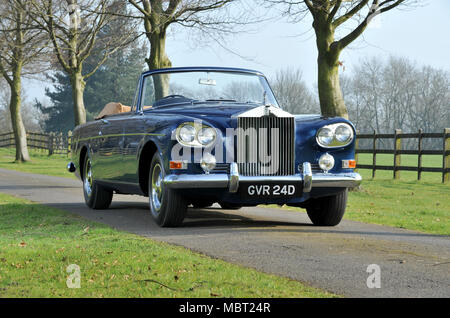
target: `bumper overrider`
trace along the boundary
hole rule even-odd
[[[340,173],[336,174],[330,173],[312,173],[311,165],[309,162],[303,163],[303,173],[286,176],[243,176],[239,175],[238,167],[237,163],[231,163],[229,174],[182,174],[178,175],[174,174],[166,175],[163,182],[167,187],[175,189],[204,188],[228,188],[229,193],[237,193],[240,183],[278,182],[283,182],[302,183],[303,187],[303,192],[309,192],[314,188],[352,188],[357,186],[361,183],[362,177],[357,173]]]

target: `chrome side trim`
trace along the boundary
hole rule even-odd
[[[303,177],[303,192],[310,192],[312,188],[313,182],[313,176],[311,166],[312,165],[308,162],[304,162],[302,167],[303,167],[302,171]]]

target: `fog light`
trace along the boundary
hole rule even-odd
[[[334,157],[331,155],[327,153],[324,153],[319,159],[319,164],[320,168],[326,172],[327,172],[333,168],[335,163]]]
[[[208,173],[213,170],[216,166],[216,157],[208,153],[207,153],[205,154],[204,154],[202,159],[201,160],[200,165],[205,172],[206,173]]]

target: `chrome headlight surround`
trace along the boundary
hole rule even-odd
[[[184,122],[177,127],[175,133],[176,139],[181,145],[189,147],[207,147],[212,145],[216,142],[217,138],[217,132],[215,128],[200,123],[194,122]],[[188,132],[190,135],[189,137]]]
[[[348,145],[353,141],[354,137],[354,133],[353,129],[350,124],[344,123],[337,123],[335,124],[327,125],[321,128],[317,132],[316,137],[316,141],[321,147],[326,148],[333,148],[344,147]]]

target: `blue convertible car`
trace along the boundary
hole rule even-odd
[[[76,172],[82,181],[86,204],[93,209],[105,209],[109,207],[114,193],[148,195],[151,214],[159,226],[177,226],[182,223],[189,205],[200,208],[209,206],[217,202],[225,209],[238,209],[243,206],[254,206],[260,204],[284,204],[305,208],[314,225],[333,226],[339,223],[345,212],[348,188],[357,186],[361,181],[360,175],[354,172],[355,164],[354,156],[355,130],[350,122],[342,118],[325,118],[318,115],[292,115],[280,107],[264,75],[259,72],[245,69],[210,67],[160,69],[146,72],[141,75],[134,103],[131,107],[77,127],[73,133],[72,160],[68,167],[71,172]]]

